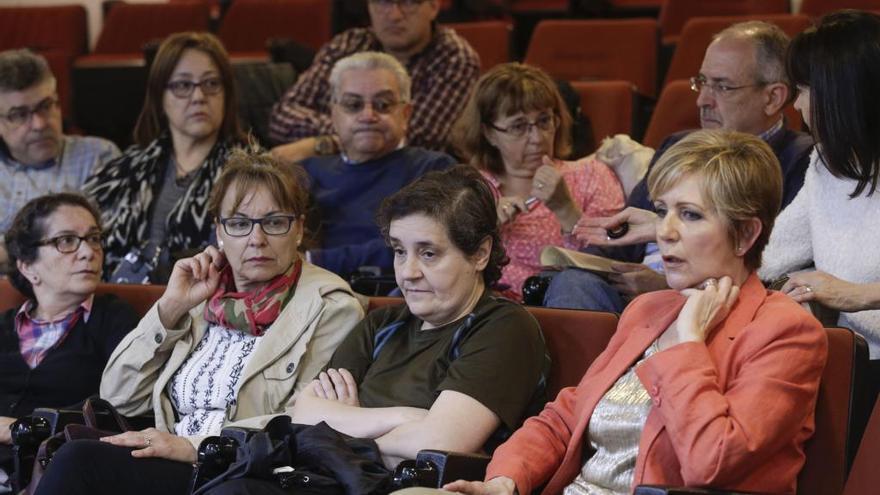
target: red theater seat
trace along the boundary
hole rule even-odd
[[[63,114],[69,115],[71,107],[70,75],[73,59],[87,52],[88,47],[86,9],[79,5],[43,7],[0,7],[0,50],[29,47],[45,57],[58,83],[58,91]]]
[[[218,34],[231,56],[268,56],[267,41],[273,38],[281,39],[286,38],[317,51],[331,38],[331,2],[327,0],[248,0],[233,2],[222,22]]]
[[[555,78],[571,81],[616,80],[630,81],[639,93],[652,97],[656,96],[657,73],[657,23],[652,19],[624,19],[620,20],[545,20],[538,24],[531,38],[525,58],[525,62],[542,68]]]

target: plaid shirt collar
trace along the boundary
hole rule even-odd
[[[46,321],[35,318],[32,313],[35,306],[35,300],[28,300],[19,309],[15,318],[15,325],[19,340],[20,352],[25,361],[32,369],[36,367],[50,351],[62,342],[70,330],[81,317],[86,323],[90,315],[93,303],[94,295],[91,295],[69,314],[54,321]]]

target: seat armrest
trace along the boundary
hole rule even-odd
[[[755,492],[738,492],[707,488],[689,487],[677,487],[654,485],[638,485],[634,491],[634,495],[759,495]]]
[[[251,435],[261,430],[253,429],[238,427],[226,427],[221,430],[221,437],[228,437],[234,439],[237,443],[241,445],[245,444],[249,440]]]
[[[397,488],[417,486],[440,488],[447,483],[460,479],[471,480],[480,480],[484,479],[486,468],[492,457],[484,455],[425,449],[419,452],[416,459],[401,462],[395,469],[393,482]]]

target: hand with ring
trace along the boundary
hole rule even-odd
[[[539,200],[549,209],[553,212],[565,232],[571,232],[577,222],[581,218],[582,212],[574,200],[559,168],[549,156],[542,157],[543,164],[536,170],[532,180],[532,187],[529,195]]]
[[[848,312],[877,309],[878,305],[874,300],[878,298],[871,295],[878,294],[878,288],[871,289],[877,284],[862,284],[845,281],[826,272],[816,270],[791,273],[788,280],[780,290],[800,303],[815,301],[832,309]]]
[[[142,458],[161,458],[189,463],[194,463],[197,459],[197,452],[192,443],[186,438],[152,428],[139,431],[130,431],[102,438],[99,440],[118,446],[132,448],[131,457]]]
[[[522,212],[528,211],[528,207],[522,197],[516,196],[503,196],[498,198],[496,210],[498,220],[500,225],[503,225],[514,220],[517,215]]]

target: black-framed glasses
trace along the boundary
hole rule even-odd
[[[690,89],[698,93],[701,92],[703,88],[707,88],[711,92],[716,95],[726,95],[734,91],[746,88],[763,86],[767,83],[758,83],[736,86],[718,82],[711,82],[704,75],[699,75],[690,78]]]
[[[34,245],[40,246],[53,245],[58,252],[65,254],[76,252],[79,248],[83,240],[94,250],[102,250],[104,235],[102,232],[92,232],[84,236],[80,236],[73,234],[64,234],[39,241]]]
[[[429,0],[369,0],[368,3],[378,10],[389,11],[395,6],[398,6],[403,14],[410,14],[416,11],[419,6]]]
[[[501,127],[491,123],[486,124],[490,127],[495,130],[509,135],[515,137],[524,137],[533,127],[542,132],[548,132],[556,128],[556,116],[552,114],[541,114],[534,121],[522,120],[518,120],[506,127]]]
[[[339,99],[332,102],[339,107],[343,112],[350,115],[356,115],[360,113],[369,105],[375,113],[386,115],[392,113],[394,109],[405,102],[396,99],[391,97],[383,97],[381,96],[368,100],[358,96],[350,95],[345,95]]]
[[[176,97],[181,98],[187,98],[191,96],[197,86],[198,86],[204,95],[216,95],[222,92],[224,88],[223,81],[218,77],[210,77],[198,82],[186,80],[169,81],[165,87]]]
[[[253,229],[255,224],[259,224],[266,235],[278,236],[287,234],[290,231],[292,223],[296,220],[296,216],[292,215],[271,215],[262,218],[236,217],[221,218],[220,221],[226,233],[233,237],[244,237],[250,235]]]
[[[51,96],[44,99],[32,107],[25,106],[12,108],[5,114],[0,116],[9,123],[12,127],[19,127],[31,121],[32,116],[36,114],[45,119],[49,117],[52,111],[56,110],[59,100],[56,96]]]

